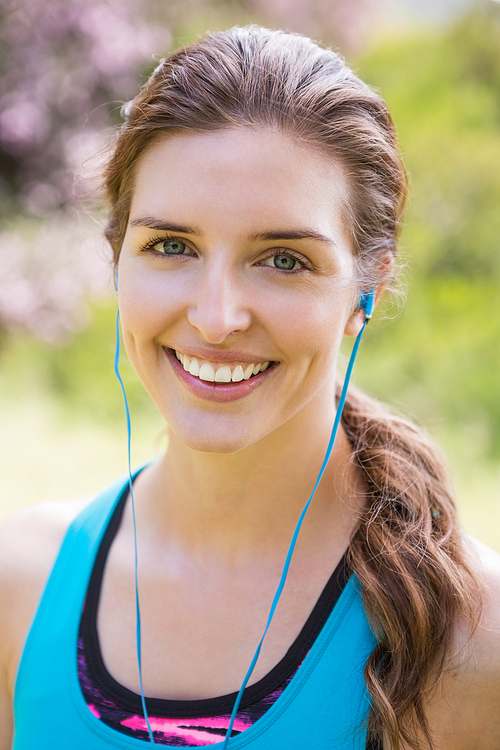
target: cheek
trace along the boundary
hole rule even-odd
[[[140,347],[153,343],[160,334],[182,315],[184,305],[185,295],[181,285],[167,285],[161,274],[152,274],[142,271],[136,274],[124,273],[120,279],[119,292],[119,303],[124,339],[127,346]]]
[[[333,292],[329,294],[314,294],[294,295],[288,300],[284,294],[276,297],[266,311],[268,330],[286,359],[298,366],[303,374],[313,372],[320,380],[328,376],[336,364],[338,354],[348,313],[345,297],[340,298],[338,293]]]

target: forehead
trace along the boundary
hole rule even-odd
[[[199,222],[214,220],[217,215],[228,220],[234,220],[258,231],[262,225],[291,224],[306,221],[319,231],[344,231],[346,227],[345,217],[348,198],[348,183],[341,164],[335,159],[280,132],[264,129],[251,129],[247,127],[204,133],[189,132],[156,141],[140,159],[136,173],[130,218],[143,215],[173,218],[179,221],[193,221],[192,212],[196,212]]]

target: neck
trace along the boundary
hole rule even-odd
[[[300,513],[312,491],[324,457],[334,418],[334,408],[324,409],[324,400],[318,399],[321,409],[312,403],[285,424],[258,442],[230,455],[193,451],[171,434],[167,454],[139,480],[136,496],[141,497],[143,519],[154,525],[156,532],[198,551],[217,549],[219,555],[242,558],[257,554],[275,554],[281,558],[286,551]],[[351,460],[351,445],[340,427],[331,458],[307,515],[301,536],[301,545],[310,541],[316,545],[327,533],[329,543],[345,544],[355,525],[361,496],[358,477]]]

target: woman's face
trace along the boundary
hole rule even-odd
[[[159,141],[139,160],[129,222],[119,262],[119,301],[125,346],[135,370],[178,439],[196,450],[228,453],[253,444],[305,415],[331,420],[337,355],[344,332],[354,334],[362,319],[354,312],[358,295],[350,237],[344,217],[348,185],[339,164],[277,131],[240,128],[202,134],[188,133]]]

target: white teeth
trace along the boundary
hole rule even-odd
[[[198,377],[204,381],[215,382],[215,373],[214,369],[211,364],[205,362],[201,365]]]
[[[233,372],[232,377],[233,378],[231,378],[233,382],[239,382],[243,380],[244,376],[244,374],[243,369],[241,365],[237,365]]]
[[[221,382],[227,383],[231,382],[231,371],[230,367],[226,365],[226,366],[219,367],[215,373],[215,382]]]
[[[197,377],[204,381],[222,383],[239,382],[243,380],[247,380],[254,375],[264,371],[269,367],[270,361],[255,364],[253,363],[246,365],[245,370],[241,364],[236,365],[233,371],[229,365],[223,365],[216,368],[210,362],[204,362],[200,365],[196,358],[192,358],[175,350],[175,356],[182,365],[185,371],[189,372],[192,376]]]

